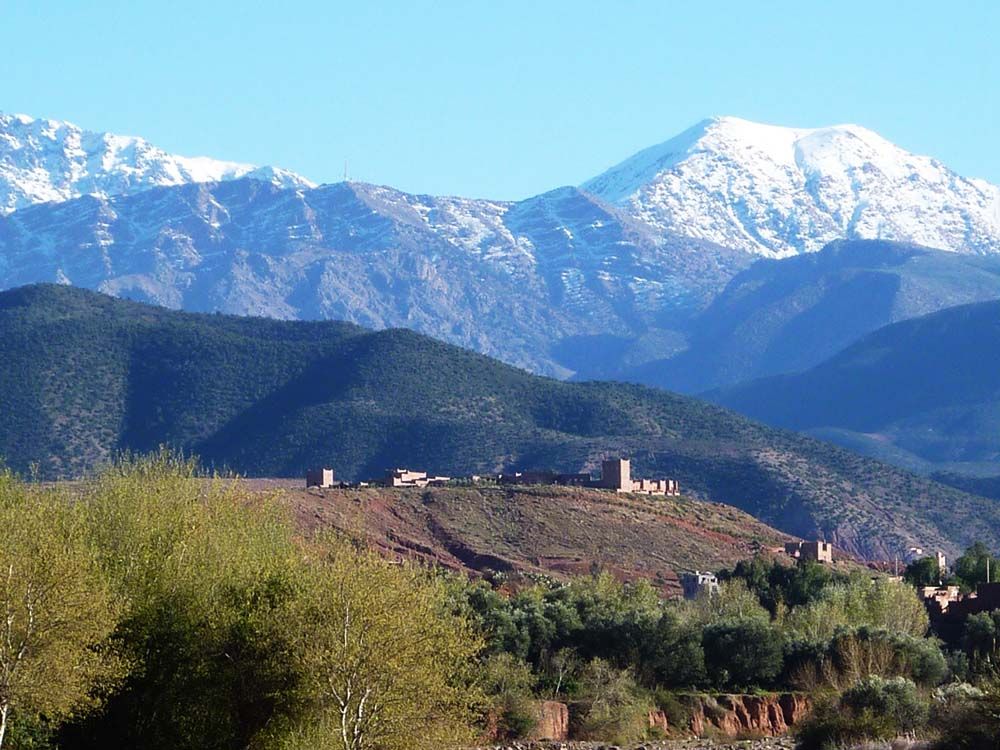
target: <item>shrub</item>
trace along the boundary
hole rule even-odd
[[[935,704],[934,718],[941,735],[937,748],[941,750],[997,750],[1000,739],[1000,684],[993,680],[981,690],[968,685],[959,684],[936,691],[934,697]]]
[[[604,660],[594,659],[585,668],[581,678],[581,698],[579,706],[582,710],[577,733],[581,739],[597,740],[624,743],[645,739],[648,728],[648,713],[652,707],[648,699],[641,694],[631,673],[626,670],[617,669]]]
[[[799,750],[827,750],[871,740],[884,740],[925,727],[928,717],[928,706],[918,693],[915,684],[903,678],[885,679],[873,676],[862,680],[844,692],[840,699],[828,698],[819,700],[811,713],[796,729]]]
[[[742,690],[771,686],[783,669],[783,643],[779,632],[768,624],[753,620],[749,621],[731,621],[710,625],[703,630],[702,639],[707,670],[714,677],[717,688]]]
[[[862,627],[855,629],[842,628],[826,645],[797,641],[790,646],[786,654],[786,674],[789,681],[801,689],[841,689],[872,675],[884,677],[907,677],[922,685],[933,686],[941,683],[949,674],[949,666],[937,640]]]
[[[664,712],[667,718],[668,725],[672,727],[685,727],[689,725],[693,712],[693,707],[690,701],[667,690],[660,689],[654,692],[653,699],[658,709]]]
[[[794,730],[797,741],[797,750],[833,750],[873,739],[886,739],[894,736],[894,731],[886,719],[867,711],[859,715],[849,715],[844,713],[836,699],[829,698],[818,701],[811,712]]]
[[[920,696],[914,683],[902,677],[887,679],[874,676],[865,679],[848,689],[841,697],[841,706],[848,709],[855,717],[869,711],[888,720],[896,733],[911,732],[925,725],[928,718],[928,705]]]
[[[532,690],[536,681],[529,666],[512,655],[504,653],[491,656],[485,662],[482,669],[481,684],[489,706],[489,711],[496,725],[496,738],[501,739],[512,739],[526,736],[538,723],[534,708]]]

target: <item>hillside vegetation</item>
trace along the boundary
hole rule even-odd
[[[300,476],[308,465],[333,465],[345,480],[376,475],[389,465],[408,465],[450,475],[514,468],[595,469],[607,455],[631,455],[637,475],[671,475],[692,495],[735,505],[776,528],[800,536],[824,535],[839,546],[859,554],[889,558],[913,544],[953,552],[979,538],[1000,545],[1000,508],[992,503],[817,441],[772,429],[707,403],[639,386],[611,383],[567,383],[543,378],[405,330],[370,331],[340,323],[302,323],[173,312],[66,287],[34,286],[0,294],[0,452],[16,470],[53,478],[78,476],[121,450],[147,451],[164,442],[199,454],[206,464],[255,476]]]

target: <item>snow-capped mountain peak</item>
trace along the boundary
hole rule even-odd
[[[37,119],[21,114],[7,115],[0,113],[0,214],[38,203],[61,201],[89,194],[105,197],[133,193],[154,187],[227,180],[247,177],[268,181],[283,187],[314,187],[309,180],[287,170],[217,160],[205,157],[186,157],[170,154],[140,138],[87,131],[71,123],[47,119]]]
[[[642,151],[586,183],[581,188],[619,206],[657,230],[668,231],[767,256],[781,257],[818,249],[835,238],[901,239],[953,251],[1000,252],[1000,188],[983,181],[963,178],[932,158],[911,154],[868,129],[850,124],[808,129],[773,126],[731,117],[716,117],[701,122],[672,139]]]

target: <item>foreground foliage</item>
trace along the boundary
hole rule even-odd
[[[692,706],[683,693],[804,689],[826,697],[802,732],[803,744],[878,738],[926,727],[930,692],[955,673],[936,640],[927,636],[927,619],[912,586],[831,572],[808,564],[792,567],[759,557],[725,573],[718,595],[671,602],[647,581],[624,583],[601,571],[565,582],[504,576],[478,581],[382,559],[338,537],[300,534],[279,498],[254,494],[238,481],[199,477],[195,463],[163,451],[147,458],[127,458],[74,489],[72,495],[0,475],[0,604],[8,615],[0,650],[0,743],[22,750],[140,747],[152,750],[258,750],[452,748],[487,737],[522,738],[536,725],[538,699],[567,701],[576,737],[622,743],[648,738],[650,710],[663,710],[673,726],[685,726]],[[972,696],[944,691],[939,714],[953,717],[949,731],[957,737],[963,715],[991,727],[990,690]],[[996,621],[988,614],[967,633],[972,666],[990,665],[995,651]]]
[[[87,703],[89,688],[98,681],[116,678],[121,665],[98,649],[114,629],[117,603],[90,553],[82,513],[62,497],[30,491],[7,474],[0,472],[0,748],[4,745],[9,724],[41,714],[55,721]]]
[[[0,588],[1,605],[11,612],[36,589],[48,594],[34,618],[46,626],[0,694],[15,726],[16,747],[194,749],[336,747],[348,750],[443,747],[468,739],[479,697],[470,669],[481,644],[466,622],[448,611],[443,584],[428,571],[387,563],[336,538],[302,539],[277,503],[249,495],[238,482],[196,478],[194,464],[165,453],[146,459],[127,460],[88,483],[72,501],[51,492],[31,490],[5,476],[0,485],[1,554],[15,584]]]

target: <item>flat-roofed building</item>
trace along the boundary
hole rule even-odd
[[[446,484],[450,481],[450,477],[444,476],[429,476],[426,472],[409,470],[404,468],[398,468],[387,471],[383,483],[387,487],[424,487],[434,485],[441,485]]]
[[[335,473],[333,469],[329,468],[313,468],[306,471],[306,484],[307,488],[311,487],[326,488],[333,487],[335,482]]]
[[[801,542],[790,542],[785,544],[785,552],[796,559],[810,561],[814,561],[824,563],[833,563],[833,550],[832,543],[821,541],[803,541]]]
[[[719,582],[717,577],[714,573],[698,571],[685,572],[680,575],[680,579],[685,599],[694,599],[704,592],[710,596],[718,593],[719,587]]]

